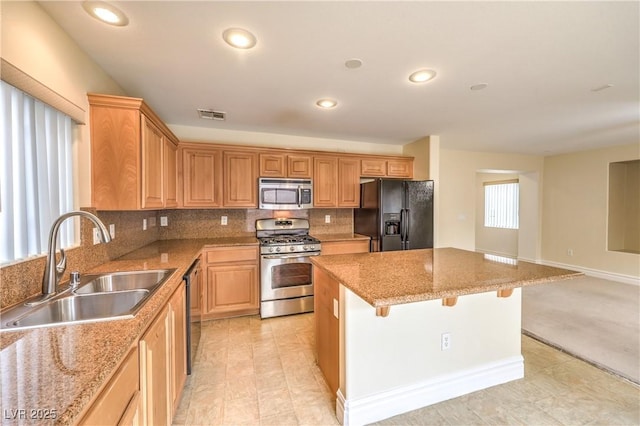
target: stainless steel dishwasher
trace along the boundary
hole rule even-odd
[[[200,317],[192,317],[191,312],[191,307],[194,297],[201,297],[200,292],[201,286],[197,284],[201,274],[200,263],[200,259],[196,259],[186,272],[183,278],[185,282],[186,292],[186,332],[187,372],[188,376],[192,373],[192,369],[200,339],[201,333],[201,321]]]

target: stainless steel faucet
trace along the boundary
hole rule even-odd
[[[42,284],[42,297],[36,301],[28,304],[38,304],[52,297],[56,292],[60,279],[66,268],[66,254],[62,248],[60,249],[61,255],[60,260],[56,265],[56,248],[58,237],[58,231],[61,224],[67,219],[71,217],[78,216],[84,217],[92,221],[98,227],[100,242],[107,243],[111,241],[110,235],[106,227],[97,216],[85,211],[74,211],[61,215],[52,225],[49,236],[46,264]]]

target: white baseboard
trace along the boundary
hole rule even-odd
[[[544,260],[540,260],[542,261],[536,262],[544,265],[579,271],[582,272],[586,275],[632,285],[640,286],[640,277],[603,271],[585,267]]]
[[[346,400],[340,389],[337,394],[336,411],[337,418],[344,426],[361,425],[368,424],[473,392],[522,378],[524,377],[524,364],[522,356],[515,356],[472,369],[445,375],[416,384],[394,389],[354,400]]]

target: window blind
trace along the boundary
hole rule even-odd
[[[484,226],[498,228],[515,229],[519,229],[519,184],[517,180],[508,180],[510,181],[488,182],[484,183],[485,203],[485,209]]]
[[[70,117],[39,101],[3,81],[0,81],[0,230],[0,264],[46,252],[50,227],[57,217],[73,209],[72,121]],[[76,243],[74,221],[66,221],[60,229],[59,237],[62,248]]]

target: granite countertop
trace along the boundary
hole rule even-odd
[[[357,240],[369,240],[371,237],[363,235],[352,233],[333,233],[331,234],[312,234],[312,236],[316,238],[322,242],[350,241]]]
[[[231,245],[258,245],[256,237],[239,237],[190,240],[167,240],[155,242],[83,273],[154,269],[177,268],[170,278],[150,297],[134,318],[63,326],[47,327],[21,331],[0,331],[0,373],[2,377],[2,391],[3,424],[23,424],[37,422],[41,424],[70,424],[78,422],[88,403],[95,398],[123,360],[182,281],[182,276],[204,247]],[[38,421],[30,418],[30,410],[54,410],[56,419]],[[10,418],[10,410],[26,410],[24,419],[18,421]]]
[[[490,255],[452,248],[414,250],[337,255],[312,257],[310,262],[326,271],[335,279],[375,308],[421,301],[455,297],[470,294],[509,289],[551,281],[571,278],[584,275],[578,272]]]

